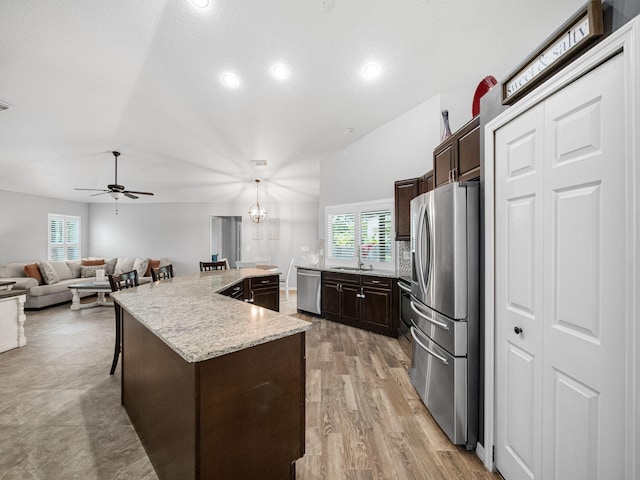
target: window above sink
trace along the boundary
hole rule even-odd
[[[363,272],[369,270],[395,270],[393,235],[394,228],[392,211],[393,203],[390,199],[375,202],[360,203],[326,207],[326,223],[327,227],[326,236],[327,241],[325,263],[327,267],[336,269]]]

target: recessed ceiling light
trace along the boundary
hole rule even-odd
[[[235,87],[239,85],[239,80],[238,78],[235,74],[228,72],[223,74],[222,79],[223,83],[228,86],[231,87]]]
[[[209,0],[191,0],[194,5],[199,8],[206,8],[209,4]]]
[[[380,66],[378,64],[374,63],[370,63],[365,66],[363,70],[363,75],[368,79],[372,79],[378,76],[381,70]]]
[[[350,127],[343,129],[343,134],[348,135],[352,135],[355,131],[355,129]]]
[[[288,68],[283,64],[275,64],[272,69],[273,76],[279,79],[284,79],[288,77]]]

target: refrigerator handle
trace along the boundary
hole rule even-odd
[[[448,361],[446,358],[439,355],[431,350],[427,347],[419,340],[414,332],[415,332],[415,328],[414,327],[410,327],[411,337],[412,335],[413,340],[429,354],[441,361],[444,365],[448,365]]]
[[[443,329],[444,330],[449,330],[449,326],[444,323],[440,322],[420,311],[413,301],[410,301],[410,306],[413,311],[421,317],[428,321],[429,322]]]
[[[424,275],[423,255],[423,251],[424,239],[422,238],[423,234],[423,228],[425,220],[426,210],[426,204],[421,204],[419,210],[418,215],[419,219],[417,231],[416,248],[418,280],[421,289],[426,295],[426,285]]]

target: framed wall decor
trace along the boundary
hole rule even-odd
[[[547,39],[502,82],[502,103],[509,106],[574,59],[599,37],[603,35],[604,31],[601,0],[590,0]]]

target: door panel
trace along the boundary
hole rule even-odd
[[[624,415],[626,343],[628,257],[627,234],[627,177],[630,166],[625,161],[624,96],[624,70],[621,56],[614,57],[495,132],[495,159],[496,257],[495,261],[496,343],[496,466],[506,480],[533,479],[556,480],[625,478],[625,419]]]
[[[624,408],[625,386],[623,366],[625,362],[626,282],[626,189],[625,138],[621,115],[625,109],[623,60],[620,54],[560,91],[545,103],[545,146],[544,187],[546,232],[544,241],[545,303],[543,377],[543,439],[554,439],[543,443],[543,475],[545,479],[585,478],[604,479],[625,477]]]
[[[541,449],[539,440],[541,435],[541,342],[542,290],[539,286],[542,279],[542,213],[541,196],[542,186],[543,108],[539,106],[530,110],[496,132],[496,246],[496,431],[495,464],[507,480],[541,479]],[[515,328],[523,329],[518,335]]]
[[[505,448],[509,455],[529,478],[534,478],[533,470],[534,464],[535,440],[531,434],[534,430],[536,421],[533,405],[534,397],[535,364],[536,360],[534,356],[512,344],[507,344],[506,365],[507,372],[505,390],[506,394],[505,411],[500,413],[506,417],[505,432]]]

